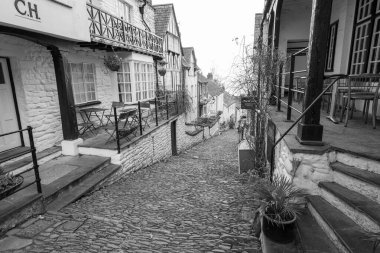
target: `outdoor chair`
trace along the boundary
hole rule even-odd
[[[349,117],[350,109],[351,111],[351,119],[355,108],[355,101],[363,101],[363,115],[365,118],[365,123],[367,123],[370,103],[372,102],[372,125],[375,130],[376,126],[376,117],[379,95],[379,85],[380,75],[367,74],[367,75],[350,76],[348,80],[348,89],[347,93],[343,95],[343,106],[341,114],[341,121],[343,121],[344,114],[346,111],[345,123],[345,127],[347,126]]]
[[[106,117],[107,121],[105,125],[108,125],[109,122],[114,123],[112,120],[114,117],[114,108],[119,109],[124,107],[124,103],[122,102],[112,102],[110,111],[108,111],[110,112],[104,115]]]
[[[131,140],[127,136],[133,133],[136,137],[136,131],[138,128],[138,124],[136,118],[136,112],[134,109],[133,111],[123,112],[119,115],[117,124],[119,137],[122,138],[127,138],[127,140]],[[106,142],[107,143],[112,140],[110,139],[116,140],[116,124],[112,124],[114,125],[108,125],[103,128],[110,136]]]
[[[150,127],[149,122],[149,120],[153,117],[152,110],[150,108],[150,103],[148,102],[140,102],[141,118],[142,126],[142,130],[145,130],[146,127]]]
[[[80,115],[81,119],[82,120],[77,123],[78,127],[79,135],[83,135],[88,131],[90,131],[94,136],[95,134],[92,129],[93,127],[94,129],[94,124],[90,121],[88,120],[86,116],[83,115],[83,114],[78,107],[75,107],[75,109],[76,113]]]

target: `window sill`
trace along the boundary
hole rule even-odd
[[[89,102],[80,104],[76,104],[75,106],[80,108],[88,106],[96,105],[101,104],[101,101],[93,101]]]

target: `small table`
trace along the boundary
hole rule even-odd
[[[128,109],[124,109],[120,110],[120,112],[126,114],[126,123],[125,125],[128,124],[130,118],[131,120],[131,122],[129,123],[131,126],[134,122],[137,123],[138,123],[138,121],[137,108],[126,108]]]
[[[99,127],[103,126],[103,122],[104,112],[108,109],[100,108],[84,108],[79,110],[84,113],[88,121],[89,122],[93,123],[94,127],[94,129],[96,129],[95,124],[95,122],[91,120],[92,115],[93,116],[95,116],[98,118],[99,122],[98,128]],[[101,116],[99,115],[101,112]]]

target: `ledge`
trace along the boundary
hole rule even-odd
[[[80,108],[88,106],[96,105],[101,104],[101,101],[92,101],[90,102],[85,103],[74,105],[79,108]]]
[[[199,133],[203,131],[202,129],[198,129],[200,130],[190,131],[185,131],[186,134],[190,136],[195,136],[199,134]]]

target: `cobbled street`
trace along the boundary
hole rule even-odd
[[[241,199],[248,193],[238,174],[237,141],[237,131],[229,130],[192,148],[186,152],[129,175],[110,186],[105,187],[86,196],[57,213],[49,213],[31,220],[14,230],[9,233],[26,240],[26,247],[15,252],[133,252],[139,253],[152,252],[256,252],[257,242],[250,234],[249,207],[243,205]]]

